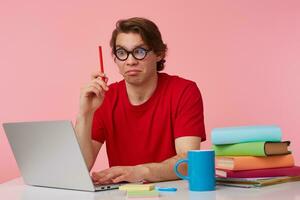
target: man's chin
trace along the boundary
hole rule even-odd
[[[126,83],[127,83],[131,85],[133,85],[137,86],[141,85],[143,81],[141,79],[135,78],[137,79],[131,78],[127,78],[125,79]]]
[[[131,85],[138,86],[140,86],[143,82],[143,80],[139,77],[126,77],[124,78],[126,82],[127,83]]]

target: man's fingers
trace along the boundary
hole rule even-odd
[[[107,175],[97,179],[97,183],[102,184],[108,184],[113,183],[112,178],[113,180],[114,175],[112,174],[107,174]]]
[[[109,78],[105,76],[105,80],[104,78],[105,83],[107,83],[109,79],[107,79]]]
[[[98,182],[98,178],[95,177],[95,172],[93,172],[91,176],[91,178],[94,184],[96,185],[101,184]]]
[[[124,181],[126,181],[126,175],[122,175],[117,177],[113,179],[112,178],[113,183],[118,183]]]
[[[109,181],[113,179],[115,175],[111,173],[106,174],[104,177],[103,176],[100,180],[99,178],[99,182],[105,182]]]
[[[99,175],[99,172],[97,173],[98,172],[93,172],[92,175],[93,180],[97,180],[101,178],[103,176]]]
[[[92,82],[86,86],[82,89],[83,93],[81,93],[86,95],[84,96],[88,96],[92,93],[99,97],[101,96],[103,97],[105,93],[105,91],[102,87],[101,85],[100,85],[96,82]]]
[[[93,86],[97,88],[99,91],[102,90],[101,84],[100,86],[97,82],[93,82],[89,84],[89,86]]]
[[[101,75],[101,72],[92,72],[91,76],[91,80],[95,79],[96,78]]]
[[[108,172],[112,169],[109,168],[98,172],[92,172],[92,176],[99,178],[103,177],[104,176],[108,173],[110,173]]]
[[[104,178],[106,176],[107,172],[101,171],[99,172],[93,172],[92,175],[92,179],[98,182],[102,182],[100,180]]]
[[[123,170],[120,168],[116,168],[112,167],[114,168],[110,168],[97,173],[92,173],[93,178],[99,182],[99,183],[104,184],[109,183],[113,183],[113,179],[115,179],[115,178],[123,175]]]
[[[98,180],[97,175],[97,173],[96,172],[92,172],[91,177],[93,181],[97,181]]]
[[[92,82],[98,85],[102,88],[104,89],[102,90],[108,91],[109,89],[109,88],[105,82],[99,77],[95,79],[92,81]]]
[[[105,78],[107,78],[105,74],[101,72],[93,72],[91,75],[91,80],[95,79],[99,77],[107,79]]]
[[[103,180],[104,182],[109,180],[112,181],[112,179],[113,179],[119,176],[123,175],[123,174],[122,170],[113,169],[111,170],[105,174],[106,175],[99,180],[100,181],[102,182]]]
[[[100,97],[98,96],[102,95],[99,89],[96,87],[92,85],[88,87],[87,92],[88,93],[93,93],[97,96]]]

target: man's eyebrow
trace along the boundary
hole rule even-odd
[[[147,45],[143,43],[136,45],[132,48],[134,49],[138,47],[146,47]],[[116,45],[116,48],[118,48],[118,47],[122,48],[126,50],[128,50],[128,49],[121,45]]]

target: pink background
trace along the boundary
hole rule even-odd
[[[300,1],[290,1],[269,0],[253,1],[232,1],[228,0],[212,1],[163,1],[159,0],[145,1],[99,1],[60,1],[56,4],[51,1],[27,0],[29,1],[0,1],[0,8],[0,57],[0,89],[1,93],[0,114],[0,122],[38,120],[70,119],[74,121],[78,108],[79,88],[88,81],[92,71],[98,70],[98,62],[97,45],[103,45],[105,69],[111,83],[121,78],[110,56],[109,39],[117,19],[135,16],[143,16],[151,19],[157,23],[169,48],[165,72],[178,75],[196,81],[203,94],[208,141],[203,144],[204,148],[210,148],[210,132],[213,127],[242,125],[277,124],[283,129],[283,139],[292,141],[291,145],[297,164],[300,164],[300,135],[299,121],[300,117],[300,81],[298,77],[300,72],[300,61],[299,57],[300,47]],[[20,175],[18,169],[1,126],[0,131],[0,183]],[[94,169],[98,170],[108,167],[104,149],[102,149]]]

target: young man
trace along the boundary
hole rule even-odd
[[[101,147],[105,141],[106,145],[110,168],[99,172],[92,173],[92,178],[96,184],[105,184],[126,181],[130,182],[147,181],[153,182],[177,179],[173,167],[177,160],[186,156],[187,150],[200,149],[200,143],[206,139],[204,124],[202,98],[199,90],[194,82],[178,77],[158,72],[163,70],[167,48],[163,42],[158,28],[152,21],[142,18],[132,18],[118,21],[110,42],[113,57],[124,80],[107,86],[107,77],[100,72],[92,75],[92,81],[82,88],[80,98],[80,107],[75,129],[87,165],[90,171]],[[186,171],[185,166],[180,171]]]

